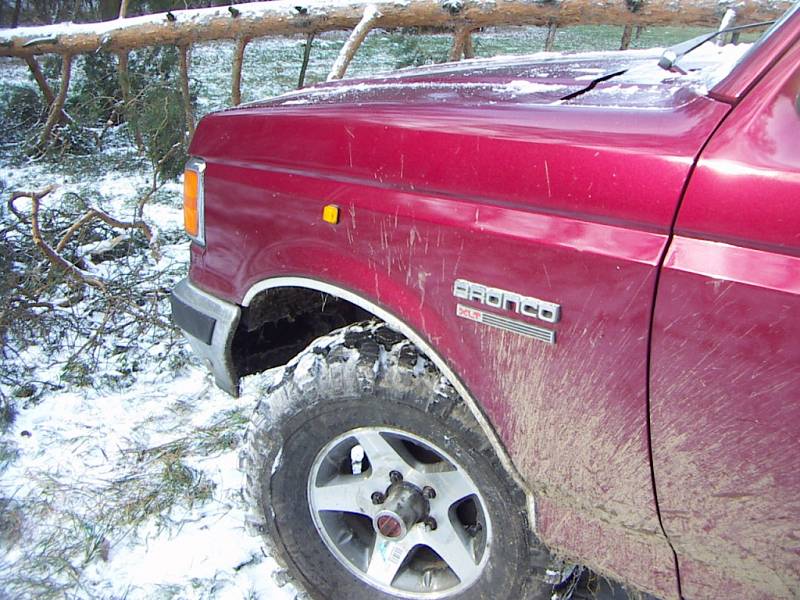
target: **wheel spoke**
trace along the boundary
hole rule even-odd
[[[436,491],[437,495],[435,501],[437,505],[449,507],[455,503],[469,496],[478,493],[474,486],[460,470],[453,470],[439,473],[430,473],[425,476],[428,485],[432,486]]]
[[[370,516],[371,514],[369,498],[365,498],[365,491],[363,487],[365,478],[356,476],[338,476],[331,482],[323,486],[314,486],[311,490],[312,500],[316,511],[333,511],[355,513]]]
[[[477,566],[472,552],[469,546],[470,542],[466,536],[458,531],[448,521],[440,524],[437,530],[426,535],[425,544],[435,551],[462,582],[472,579]]]
[[[408,465],[394,448],[387,440],[376,431],[360,430],[355,435],[358,442],[364,450],[368,459],[374,470],[383,471],[389,471],[393,469],[401,469]]]
[[[476,503],[477,523],[486,528],[491,525],[479,490],[459,464],[443,450],[413,434],[389,428],[364,426],[344,433],[329,442],[316,460],[309,479],[309,500],[316,526],[332,554],[366,583],[389,593],[404,590],[428,591],[465,589],[477,579],[490,546],[488,534],[477,537],[478,528],[467,533],[459,515],[471,515],[475,510],[456,511],[456,507],[463,501]],[[392,539],[380,533],[374,519],[380,509],[408,523],[408,530],[402,539]]]
[[[409,553],[417,543],[417,537],[414,532],[410,532],[405,538],[397,543],[385,539],[380,536],[376,536],[367,570],[367,574],[386,586],[390,586],[397,575],[399,570]]]

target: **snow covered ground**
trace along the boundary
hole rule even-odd
[[[246,533],[237,451],[249,416],[257,400],[257,385],[270,379],[272,372],[249,378],[237,400],[216,389],[205,369],[193,363],[185,342],[158,328],[134,341],[111,333],[92,361],[92,370],[77,381],[69,364],[69,353],[49,354],[53,343],[16,348],[19,365],[37,365],[28,391],[2,383],[4,394],[16,398],[18,415],[0,443],[0,598],[296,598],[297,592],[273,560],[265,555],[259,540]],[[149,183],[145,167],[100,173],[90,183],[51,164],[33,163],[20,167],[6,166],[2,176],[6,189],[29,189],[54,180],[61,187],[42,203],[54,207],[74,194],[95,199],[110,214],[125,218]],[[167,184],[145,208],[144,217],[153,226],[162,242],[158,260],[145,251],[134,254],[133,261],[113,260],[94,264],[91,273],[113,279],[134,273],[158,288],[169,289],[186,271],[188,244],[180,233],[183,218],[178,208],[179,184]],[[64,318],[100,319],[91,311],[91,297],[63,310]],[[168,313],[166,296],[158,299],[158,313]],[[60,291],[42,299],[56,303]],[[70,347],[86,342],[78,334]],[[123,353],[113,348],[137,345]],[[21,210],[28,208],[24,200],[15,205]],[[4,213],[3,225],[12,218]]]
[[[259,540],[244,532],[238,461],[239,444],[262,385],[275,373],[253,376],[244,381],[242,397],[233,399],[215,388],[205,370],[193,362],[185,343],[159,321],[169,314],[166,291],[185,273],[189,246],[181,232],[180,184],[174,181],[161,188],[144,207],[144,219],[155,229],[160,254],[154,257],[144,245],[130,256],[94,261],[91,248],[84,248],[88,269],[112,282],[133,276],[140,282],[155,324],[133,335],[130,323],[111,328],[89,358],[51,349],[88,343],[87,337],[76,333],[72,339],[5,348],[6,367],[30,373],[30,383],[23,386],[0,382],[2,394],[14,398],[18,411],[14,424],[0,438],[0,598],[245,598],[292,599],[303,595],[265,552]],[[60,187],[42,202],[49,211],[65,202],[86,201],[119,218],[131,219],[138,200],[151,185],[148,165],[121,135],[112,134],[101,155],[57,161],[27,161],[0,155],[0,226],[9,245],[20,242],[24,228],[9,226],[15,220],[4,203],[10,190],[39,188],[52,183]],[[288,91],[295,85],[304,40],[259,40],[248,47],[243,88],[245,101]],[[449,37],[432,35],[419,42],[395,35],[371,37],[351,67],[351,75],[363,75],[447,53]],[[228,103],[231,44],[209,44],[193,50],[193,74],[201,82],[197,110],[202,114]],[[50,335],[60,336],[59,319],[104,324],[95,291],[75,300],[69,287],[57,285],[47,298]],[[476,44],[480,54],[541,49],[544,31],[526,28],[510,35],[483,34]],[[330,36],[316,40],[308,80],[322,81],[344,37]],[[620,32],[576,42],[567,32],[560,38],[566,49],[614,48]],[[0,61],[0,96],[6,84],[30,82],[23,63]],[[663,37],[643,41],[640,45],[663,43]],[[23,199],[17,207],[24,211],[31,207]]]
[[[234,400],[214,388],[201,368],[190,367],[177,377],[149,373],[128,389],[114,393],[67,389],[22,412],[11,431],[18,456],[2,476],[3,493],[11,502],[3,512],[19,519],[18,541],[3,559],[5,591],[16,597],[74,596],[92,598],[295,598],[295,592],[273,560],[265,556],[258,540],[245,533],[237,448],[256,398],[247,385],[241,398]]]

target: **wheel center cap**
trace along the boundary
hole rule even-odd
[[[377,524],[379,532],[385,537],[393,539],[399,538],[403,535],[404,525],[399,519],[392,515],[387,514],[383,514],[377,518]]]
[[[403,482],[398,482],[390,486],[381,510],[373,517],[373,525],[377,533],[386,538],[395,541],[402,539],[413,525],[421,521],[427,517],[429,510],[429,503],[417,487]]]

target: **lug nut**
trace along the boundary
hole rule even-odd
[[[403,475],[398,471],[395,470],[390,472],[389,476],[392,483],[396,483],[404,481],[403,480]]]
[[[384,502],[386,498],[384,493],[377,491],[371,495],[371,499],[373,504],[378,505],[384,503]]]
[[[437,529],[437,524],[436,520],[432,517],[427,517],[424,521],[424,525],[429,531],[433,531]]]
[[[425,486],[422,490],[422,495],[427,499],[432,499],[436,497],[436,492],[433,488],[429,486]]]

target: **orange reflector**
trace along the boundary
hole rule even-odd
[[[198,203],[199,191],[198,187],[199,177],[197,172],[192,170],[187,169],[184,173],[184,224],[186,232],[191,236],[198,237],[199,233],[199,224]]]
[[[326,205],[323,209],[323,221],[333,224],[338,224],[339,220],[339,208],[334,205]]]

